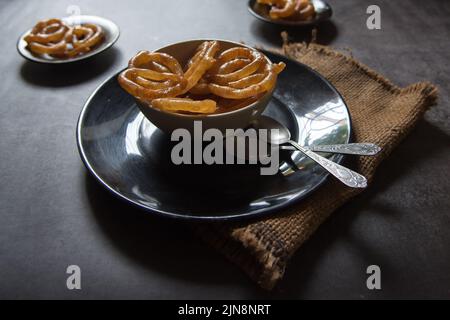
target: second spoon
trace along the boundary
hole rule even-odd
[[[276,145],[289,144],[291,145],[316,162],[326,170],[347,186],[355,188],[363,188],[367,187],[367,180],[365,177],[354,171],[338,164],[307,149],[301,146],[296,142],[291,140],[291,135],[289,130],[276,120],[266,116],[261,116],[257,124],[258,128],[269,130],[270,137],[268,142]],[[274,130],[278,130],[278,134],[274,134]]]

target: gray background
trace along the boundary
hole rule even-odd
[[[248,12],[245,0],[111,1],[0,1],[1,39],[0,69],[2,74],[0,89],[0,298],[329,298],[450,298],[449,137],[449,104],[450,1],[362,1],[358,0],[330,1],[334,9],[333,22],[322,25],[319,31],[319,42],[341,48],[350,47],[354,56],[401,86],[427,79],[441,87],[439,104],[427,113],[425,119],[381,166],[373,184],[365,193],[335,213],[293,258],[283,282],[271,294],[260,290],[238,269],[193,236],[186,225],[155,218],[130,208],[105,192],[87,173],[78,155],[75,138],[76,121],[85,100],[102,81],[126,65],[127,60],[140,49],[154,49],[163,45],[190,38],[223,38],[272,47],[280,46],[280,30],[255,20]],[[99,57],[75,66],[48,67],[27,62],[18,55],[15,47],[18,36],[41,18],[64,16],[69,4],[80,5],[82,13],[103,16],[116,22],[121,28],[121,37],[113,49]],[[372,263],[382,267],[382,291],[369,292],[365,286],[365,269]],[[382,9],[382,31],[369,31],[365,26],[367,5],[378,3]],[[82,268],[82,291],[70,291],[65,288],[66,266],[76,264]],[[307,40],[307,32],[289,30],[293,40]]]

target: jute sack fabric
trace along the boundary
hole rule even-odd
[[[285,55],[309,66],[319,72],[332,83],[343,96],[350,110],[352,121],[354,142],[372,142],[382,147],[382,152],[374,157],[356,157],[351,168],[367,177],[369,181],[369,187],[378,166],[392,151],[417,123],[427,109],[435,103],[437,96],[437,89],[432,84],[425,82],[413,84],[405,88],[399,88],[377,73],[350,57],[330,48],[315,44],[294,43],[284,45],[282,50]],[[241,268],[263,288],[271,290],[283,276],[288,260],[330,215],[339,207],[364,190],[346,187],[330,177],[325,184],[311,196],[290,208],[259,220],[241,223],[202,224],[196,230],[199,235]]]

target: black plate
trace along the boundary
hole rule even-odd
[[[278,210],[301,200],[321,185],[327,179],[327,172],[298,153],[293,153],[292,157],[302,169],[287,177],[280,174],[273,176],[261,176],[259,165],[187,165],[177,166],[172,164],[170,157],[171,146],[170,139],[145,118],[139,110],[133,98],[119,87],[115,75],[102,84],[89,98],[80,115],[77,128],[77,140],[81,157],[86,166],[102,185],[119,197],[151,213],[157,213],[167,216],[191,219],[232,219],[257,216]],[[283,123],[290,129],[294,139],[303,145],[349,143],[351,126],[348,110],[341,96],[327,80],[306,66],[278,55],[266,53],[272,61],[284,61],[288,66],[280,76],[274,96],[265,113]],[[341,161],[343,156],[334,155],[332,160]]]
[[[248,8],[251,14],[262,21],[277,25],[286,26],[311,26],[330,19],[332,15],[332,9],[330,5],[326,2],[322,0],[311,0],[316,12],[315,18],[311,20],[299,21],[295,20],[279,19],[275,20],[270,18],[269,13],[270,9],[268,5],[258,4],[256,0],[248,0]]]
[[[82,60],[92,57],[103,52],[108,49],[118,40],[120,33],[118,26],[114,22],[101,17],[80,15],[82,16],[72,16],[61,18],[61,20],[70,26],[78,24],[89,23],[95,24],[101,26],[104,32],[105,40],[89,52],[76,57],[63,59],[54,57],[47,55],[37,55],[31,52],[27,48],[27,44],[24,38],[32,29],[28,30],[21,35],[17,43],[17,50],[23,57],[31,61],[40,63],[51,64],[64,64]]]

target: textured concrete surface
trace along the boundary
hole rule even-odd
[[[426,80],[436,83],[441,90],[439,103],[380,168],[374,183],[367,192],[335,213],[294,257],[287,271],[285,279],[275,291],[267,293],[259,289],[239,270],[195,238],[184,224],[154,218],[133,209],[111,197],[88,175],[78,155],[75,138],[76,120],[83,104],[92,91],[105,79],[124,66],[130,56],[140,49],[153,49],[166,44],[189,38],[212,37],[246,41],[251,44],[273,47],[280,46],[279,29],[261,23],[248,14],[245,0],[147,1],[4,1],[0,2],[0,19],[5,22],[0,32],[2,39],[0,66],[2,76],[0,94],[0,298],[324,298],[450,298],[450,202],[449,101],[450,3],[444,0],[414,1],[377,1],[382,10],[382,30],[370,31],[365,27],[366,9],[372,1],[329,1],[334,9],[333,21],[319,27],[319,42],[341,48],[350,47],[355,57],[400,85]],[[38,19],[66,15],[66,8],[72,4],[80,6],[82,13],[104,16],[116,22],[121,27],[121,37],[114,48],[100,57],[72,66],[49,67],[26,62],[17,53],[15,47],[18,36]],[[65,286],[67,265],[78,264],[82,270],[82,291],[68,291]],[[382,291],[367,291],[365,269],[370,264],[380,265],[382,272]],[[306,40],[308,32],[289,30],[292,40]]]

